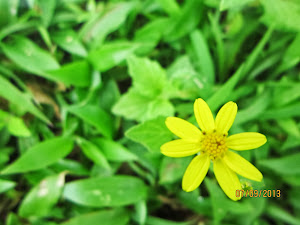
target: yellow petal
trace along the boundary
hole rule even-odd
[[[235,172],[234,172],[224,163],[223,159],[219,159],[215,161],[214,162],[214,172],[217,180],[219,184],[227,196],[231,199],[235,201],[240,199],[242,197],[237,197],[236,195],[236,191],[242,189],[241,186],[241,184]]]
[[[192,142],[188,140],[182,139],[177,139],[179,140],[174,140],[166,143],[161,146],[161,153],[167,156],[172,157],[183,157],[193,155],[199,152],[200,150],[200,146],[199,142]]]
[[[195,100],[194,107],[194,113],[198,124],[202,131],[208,132],[211,131],[215,129],[214,119],[211,111],[209,107],[205,101],[203,99],[199,98]]]
[[[259,147],[266,143],[267,139],[266,139],[265,135],[255,132],[243,132],[245,133],[236,134],[229,136],[226,141],[227,147],[234,150],[245,150],[254,149]]]
[[[226,103],[219,111],[216,117],[215,123],[216,129],[219,133],[223,134],[227,134],[233,123],[237,113],[237,104],[231,101],[227,103]]]
[[[263,177],[261,173],[258,169],[245,159],[239,155],[231,151],[227,151],[223,159],[224,159],[225,164],[226,163],[228,167],[240,175],[246,178],[257,181],[261,181]]]
[[[182,187],[184,191],[189,192],[195,190],[200,185],[207,173],[210,165],[210,160],[207,154],[200,154],[193,159],[187,168],[183,177],[182,183]]]
[[[177,136],[184,139],[192,139],[198,141],[202,135],[201,131],[195,126],[192,124],[182,119],[175,117],[168,117],[165,122],[169,130]]]

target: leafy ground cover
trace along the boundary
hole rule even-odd
[[[139,224],[154,225],[231,224],[254,225],[275,224],[300,224],[300,123],[300,78],[299,73],[300,51],[300,0],[188,0],[184,1],[166,0],[113,0],[107,1],[85,0],[0,0],[0,224],[11,225],[29,224],[38,225],[88,225],[92,224],[107,225]],[[175,138],[165,125],[165,118],[174,115],[196,124],[193,112],[193,103],[197,97],[205,99],[214,113],[227,101],[235,101],[240,108],[230,134],[248,131],[260,132],[266,135],[268,142],[256,150],[240,152],[242,156],[254,164],[264,175],[263,182],[254,182],[240,177],[246,191],[251,189],[268,192],[265,197],[244,197],[239,201],[233,202],[222,192],[211,169],[199,188],[189,194],[181,189],[182,176],[192,157],[174,158],[163,156],[160,152],[161,145]]]

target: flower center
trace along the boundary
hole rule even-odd
[[[215,160],[217,158],[222,157],[227,150],[228,149],[226,145],[226,135],[223,135],[216,132],[208,133],[203,132],[203,138],[201,142],[201,147],[202,147],[201,151],[208,154],[211,160]]]

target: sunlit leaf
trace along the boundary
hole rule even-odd
[[[139,179],[134,177],[128,176],[113,176],[111,177],[89,178],[76,181],[66,184],[64,191],[64,197],[69,200],[78,204],[87,206],[100,207],[104,207],[111,206],[109,207],[127,205],[135,203],[145,198],[147,189],[144,183]]]

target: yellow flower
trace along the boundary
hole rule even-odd
[[[219,111],[215,120],[209,107],[203,99],[199,98],[194,102],[194,111],[196,119],[201,131],[194,125],[182,119],[175,117],[168,117],[165,123],[169,130],[181,139],[170,141],[161,146],[161,153],[170,157],[183,157],[198,154],[193,159],[187,168],[183,177],[182,184],[182,189],[188,192],[195,190],[200,185],[207,173],[210,166],[210,162],[213,161],[213,167],[216,178],[219,184],[227,196],[233,200],[237,200],[241,198],[236,196],[236,190],[241,190],[242,188],[239,180],[237,174],[249,179],[257,181],[261,181],[263,176],[260,171],[249,162],[239,155],[229,150],[231,149],[239,151],[257,148],[266,143],[266,137],[262,134],[255,132],[248,132],[232,135],[228,137],[228,131],[232,125],[236,116],[237,110],[237,105],[233,102],[226,103]]]

